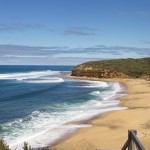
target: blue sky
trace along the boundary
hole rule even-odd
[[[150,1],[148,0],[0,0],[0,64],[2,65],[6,64],[49,65],[72,65],[81,63],[86,61],[95,60],[119,58],[127,58],[131,57],[135,58],[144,57],[150,57]]]

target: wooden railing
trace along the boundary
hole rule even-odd
[[[125,144],[122,148],[121,150],[145,150],[145,149],[142,144],[139,140],[136,135],[137,133],[137,131],[133,130],[129,130],[128,133],[128,139]]]
[[[121,149],[122,150],[145,150],[145,149],[142,144],[139,140],[136,135],[137,135],[137,131],[135,130],[128,130],[128,139],[124,145]],[[120,150],[120,147],[119,149],[113,148],[115,149],[102,149],[100,148],[95,150]]]

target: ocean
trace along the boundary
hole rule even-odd
[[[86,127],[90,127],[91,125],[86,123],[82,120],[87,120],[101,113],[113,110],[117,110],[124,109],[117,106],[119,102],[117,99],[123,95],[122,92],[124,90],[119,83],[113,82],[94,81],[80,80],[76,80],[68,78],[64,78],[65,75],[70,74],[71,70],[73,66],[0,66],[0,138],[3,138],[10,146],[10,148],[22,147],[24,141],[28,142],[32,147],[41,147],[50,145],[72,133],[74,133],[77,129]]]

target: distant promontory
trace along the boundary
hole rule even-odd
[[[106,78],[141,78],[150,79],[150,56],[149,58],[131,59],[133,58],[123,59],[104,60],[98,61],[94,61],[88,62],[75,66],[72,70],[71,76],[82,77],[87,77]]]

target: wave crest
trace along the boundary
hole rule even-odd
[[[12,79],[16,80],[20,80],[29,79],[41,77],[50,76],[58,75],[61,73],[59,71],[55,71],[47,70],[45,71],[36,71],[21,73],[14,73],[4,74],[0,74],[0,79],[3,80],[14,80]]]

